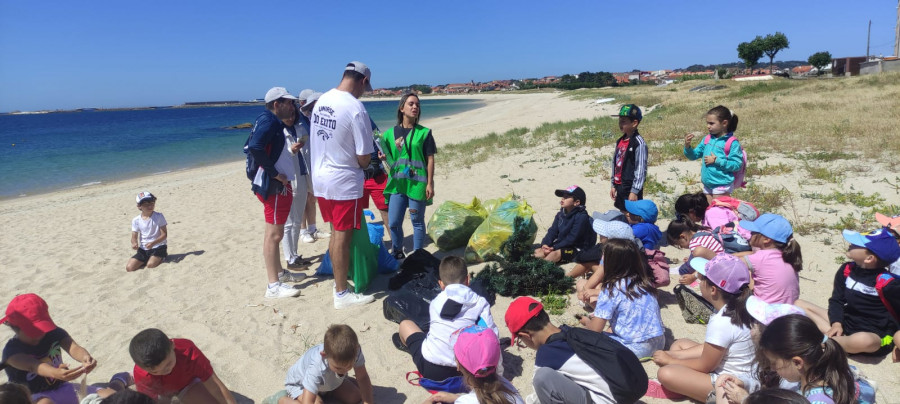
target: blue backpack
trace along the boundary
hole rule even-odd
[[[711,236],[719,242],[723,247],[725,253],[731,254],[738,252],[751,251],[752,249],[748,241],[741,236],[735,229],[735,222],[731,222],[718,227],[710,231],[702,231],[695,233],[699,235],[707,235]]]

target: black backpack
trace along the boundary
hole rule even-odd
[[[646,394],[648,386],[648,376],[636,355],[629,349],[606,334],[596,332],[583,328],[575,328],[564,325],[560,325],[562,332],[554,335],[563,334],[559,338],[564,338],[576,355],[607,381],[616,403],[634,403]]]

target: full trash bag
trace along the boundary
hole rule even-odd
[[[353,230],[351,241],[349,259],[349,269],[348,274],[353,283],[355,293],[363,293],[368,287],[370,282],[378,274],[378,263],[377,259],[379,250],[378,247],[372,244],[368,232],[368,226],[366,225],[365,216],[361,217],[363,225],[357,230]],[[333,269],[329,250],[326,254],[316,272],[317,275],[333,275]]]
[[[485,212],[485,216],[489,216],[494,210],[502,204],[509,201],[513,200],[512,194],[506,195],[508,196],[498,198],[490,199],[486,200],[482,202],[482,206]]]
[[[466,260],[471,263],[484,262],[490,254],[499,254],[500,247],[510,236],[513,232],[515,217],[522,217],[525,223],[529,243],[533,243],[537,232],[537,226],[533,219],[534,209],[524,201],[511,200],[499,205],[474,232],[468,243],[465,254]]]
[[[396,291],[383,300],[383,313],[386,319],[398,323],[405,319],[413,320],[426,334],[429,327],[430,321],[429,306],[431,302],[441,291],[437,278],[431,272],[419,272],[414,275]]]
[[[488,215],[476,196],[471,203],[467,204],[453,201],[447,201],[441,204],[432,215],[427,225],[427,233],[439,249],[446,251],[465,246],[472,234]]]

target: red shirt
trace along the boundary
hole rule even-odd
[[[133,373],[137,391],[146,394],[155,399],[160,396],[174,396],[191,384],[194,378],[204,382],[212,376],[213,370],[209,361],[195,344],[187,339],[170,339],[173,343],[176,363],[172,371],[166,375],[151,375],[135,364]]]

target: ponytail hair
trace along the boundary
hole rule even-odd
[[[683,233],[688,231],[692,232],[696,232],[700,230],[700,226],[693,222],[686,216],[681,213],[677,214],[675,219],[670,222],[666,230],[666,236],[670,245],[675,244],[679,238]]]
[[[701,191],[696,193],[688,194],[684,194],[678,197],[675,203],[675,209],[677,213],[686,216],[691,213],[700,218],[704,218],[705,212],[709,206],[709,203],[706,198],[705,194]]]
[[[462,366],[460,368],[465,384],[470,387],[473,392],[475,392],[478,402],[482,404],[515,404],[514,398],[516,394],[506,386],[495,372],[483,377],[476,377]]]
[[[631,301],[645,293],[656,294],[656,290],[649,275],[650,271],[642,249],[633,240],[615,239],[610,239],[603,245],[604,271],[604,278],[600,291],[605,291],[611,296],[616,288],[619,280],[625,280],[625,287],[624,294]]]
[[[733,132],[737,129],[738,121],[738,116],[729,109],[723,105],[719,105],[707,111],[707,115],[712,115],[716,116],[719,121],[728,121],[728,124],[726,130],[729,133]]]
[[[793,314],[780,317],[771,322],[761,336],[757,358],[760,362],[760,368],[774,369],[773,365],[766,357],[764,352],[787,361],[796,356],[802,358],[805,365],[803,370],[807,385],[801,390],[806,394],[811,387],[823,384],[832,389],[832,398],[835,404],[855,404],[856,388],[854,379],[847,361],[846,352],[835,340],[825,337],[812,320],[801,314]]]
[[[791,236],[787,239],[787,243],[782,243],[772,240],[776,248],[781,251],[783,261],[792,266],[796,273],[802,271],[803,262],[801,250],[799,243]]]

